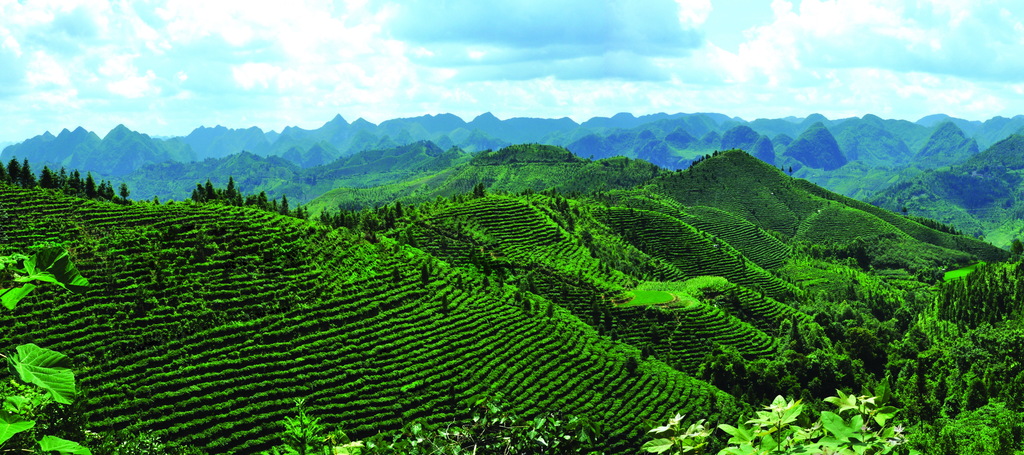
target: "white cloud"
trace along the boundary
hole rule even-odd
[[[679,21],[685,27],[698,27],[704,24],[707,20],[712,10],[712,5],[710,0],[675,0],[679,7]]]
[[[314,128],[337,113],[374,120],[451,111],[469,118],[489,110],[500,116],[588,117],[630,111],[634,113],[712,111],[747,117],[804,116],[812,112],[846,116],[870,113],[913,119],[934,112],[976,116],[1011,115],[1024,103],[1020,74],[1024,74],[1024,5],[962,0],[772,0],[771,10],[744,17],[742,29],[731,31],[741,42],[709,43],[703,36],[714,19],[711,0],[565,1],[526,0],[517,2],[352,0],[246,1],[157,0],[148,2],[86,0],[17,2],[0,0],[0,140],[22,140],[26,134],[82,124],[102,132],[121,122],[154,134],[186,134],[199,124],[278,129],[290,124]]]
[[[26,78],[28,82],[32,87],[36,87],[54,85],[61,87],[66,86],[70,84],[70,76],[68,72],[53,56],[49,55],[42,51],[36,51],[33,54],[27,70]]]

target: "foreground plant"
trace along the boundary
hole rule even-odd
[[[0,397],[3,401],[0,411],[0,450],[8,451],[7,444],[19,434],[28,434],[36,427],[39,414],[51,403],[70,405],[77,392],[69,358],[62,354],[30,343],[16,347],[16,351],[9,355],[0,354],[8,363],[15,378],[0,393]],[[18,254],[0,257],[0,275],[5,283],[12,281],[18,285],[0,290],[0,302],[10,310],[14,310],[19,302],[31,293],[39,284],[46,283],[56,284],[73,292],[80,292],[88,286],[88,281],[82,277],[70,260],[67,251],[57,245],[45,245],[38,248],[33,256]],[[44,435],[36,442],[41,452],[58,452],[62,454],[92,455],[88,449],[75,442],[50,435]],[[15,450],[33,451],[24,446]]]
[[[849,395],[837,390],[837,396],[823,400],[838,407],[835,412],[823,411],[814,422],[804,412],[804,405],[798,400],[794,401],[778,396],[753,418],[736,427],[722,423],[717,427],[730,436],[727,442],[729,446],[719,451],[719,455],[794,454],[878,455],[900,453],[916,454],[918,452],[905,448],[907,438],[901,425],[889,425],[899,409],[887,404],[891,398],[888,387],[883,384],[874,390],[874,395]],[[651,453],[700,454],[708,443],[712,431],[705,428],[702,420],[682,431],[682,417],[675,415],[667,425],[649,431],[661,437],[643,444],[642,449]]]

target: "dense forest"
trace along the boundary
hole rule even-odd
[[[0,170],[0,256],[10,257],[60,245],[91,285],[74,294],[57,286],[41,286],[4,314],[0,332],[4,352],[29,342],[65,354],[79,386],[71,404],[5,405],[4,420],[20,412],[40,423],[12,437],[0,449],[31,447],[36,430],[81,443],[93,453],[254,453],[295,446],[295,429],[323,428],[323,435],[310,451],[359,444],[363,453],[427,453],[424,441],[446,440],[448,450],[517,444],[514,453],[639,453],[660,425],[741,426],[766,405],[799,406],[827,417],[831,396],[886,396],[906,437],[892,451],[937,454],[1012,454],[1024,450],[1024,368],[1016,353],[1024,338],[1024,272],[1019,249],[1003,250],[943,223],[877,207],[819,187],[785,164],[768,163],[753,150],[760,136],[731,132],[729,140],[753,142],[750,150],[709,151],[674,171],[626,157],[584,159],[560,147],[526,144],[475,153],[420,144],[395,154],[418,158],[416,169],[363,188],[331,191],[303,206],[238,189],[233,177],[223,186],[195,177],[186,201],[133,200],[131,187],[44,166],[37,175],[28,160],[13,160]],[[781,158],[799,160],[832,135],[813,121]],[[701,450],[712,453],[736,443],[736,434],[708,430]],[[847,156],[816,155],[821,168],[841,168]],[[16,380],[0,390],[5,397],[25,394]],[[4,286],[17,275],[17,261],[7,261]],[[484,445],[482,427],[497,434],[493,446]]]

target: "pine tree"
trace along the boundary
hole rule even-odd
[[[126,183],[122,182],[120,185],[119,190],[119,194],[122,199],[123,200],[127,202],[130,194],[130,191]]]
[[[7,169],[8,178],[11,183],[16,185],[19,184],[19,180],[21,175],[21,167],[19,163],[16,158],[12,158],[8,164]]]
[[[286,195],[283,195],[282,198],[280,206],[280,213],[284,215],[289,215],[290,213],[288,201]]]
[[[21,173],[19,179],[22,187],[27,188],[31,188],[35,187],[37,183],[35,175],[31,170],[27,157],[23,161],[21,169]]]
[[[87,198],[91,199],[96,198],[98,194],[97,190],[97,186],[91,174],[87,172],[87,174],[84,187],[84,191]]]
[[[217,200],[217,196],[216,191],[209,178],[204,185],[204,193],[206,201],[210,201]]]
[[[40,176],[39,183],[39,187],[47,189],[55,189],[59,188],[58,180],[51,170],[45,164]]]

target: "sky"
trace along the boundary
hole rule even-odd
[[[620,113],[717,112],[750,120],[822,113],[831,119],[871,114],[913,121],[936,112],[973,120],[1024,114],[1024,89],[1024,2],[973,0],[403,0],[280,1],[276,0],[116,0],[0,0],[0,144],[80,125],[103,136],[118,123],[155,136],[186,135],[197,126],[260,127],[268,131],[293,126],[315,129],[339,113],[350,122],[360,117],[376,123],[391,118],[453,112],[467,121],[487,111],[499,117],[569,117],[577,121]]]

